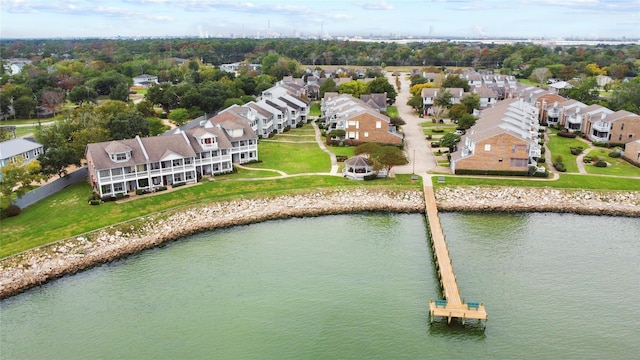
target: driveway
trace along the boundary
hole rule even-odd
[[[425,119],[417,116],[413,108],[407,105],[407,101],[410,99],[411,95],[409,91],[410,85],[407,73],[401,73],[399,77],[401,88],[397,96],[395,104],[398,110],[399,115],[406,123],[402,128],[405,135],[405,149],[409,164],[402,166],[397,166],[393,168],[393,172],[397,174],[411,174],[426,175],[427,172],[436,170],[444,172],[448,171],[448,168],[438,168],[436,159],[424,134],[420,125]],[[395,86],[396,80],[394,76],[389,73],[387,77],[390,83]]]

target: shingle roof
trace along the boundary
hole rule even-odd
[[[21,138],[17,138],[6,141],[0,143],[0,159],[8,159],[20,154],[43,147],[38,143],[34,142]]]

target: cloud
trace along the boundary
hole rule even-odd
[[[393,10],[394,6],[390,4],[389,4],[385,1],[379,1],[375,2],[356,2],[355,5],[360,7],[366,10]]]

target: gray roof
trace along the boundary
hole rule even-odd
[[[41,144],[34,142],[21,138],[16,138],[8,141],[0,142],[0,159],[8,159],[14,156],[28,152],[34,150],[38,148],[42,148]]]

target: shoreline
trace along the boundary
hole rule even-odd
[[[204,231],[281,219],[365,212],[425,213],[425,200],[422,190],[387,190],[359,188],[313,191],[303,194],[270,198],[242,199],[212,203],[169,214],[162,213],[149,215],[131,222],[116,225],[33,249],[0,260],[0,299],[7,298],[52,280],[158,246],[165,242],[177,240],[184,236]],[[441,188],[436,190],[438,211],[549,212],[640,217],[640,192],[597,192],[581,190],[566,190],[506,187],[498,188],[467,187],[463,188]]]

